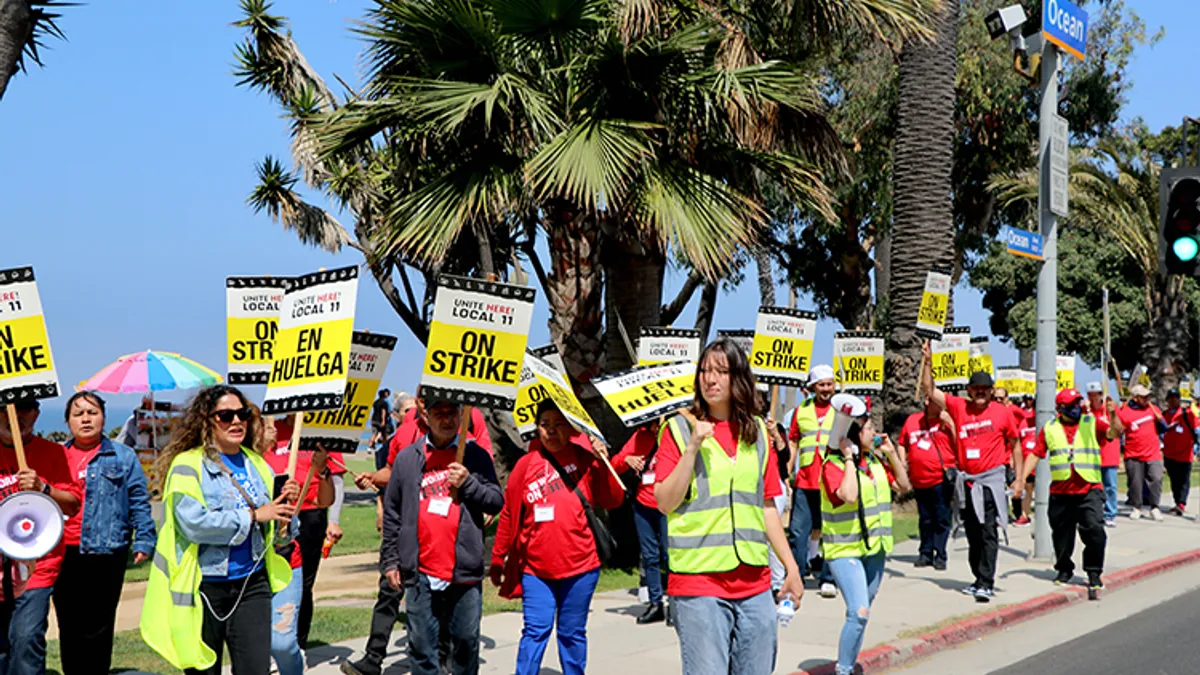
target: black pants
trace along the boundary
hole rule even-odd
[[[1192,463],[1168,459],[1164,459],[1165,469],[1170,481],[1174,504],[1180,506],[1186,506],[1190,491],[1190,476]]]
[[[969,563],[977,586],[985,588],[993,588],[995,575],[996,563],[999,547],[999,536],[996,524],[997,508],[992,496],[985,491],[983,499],[984,512],[982,520],[976,513],[973,501],[968,493],[967,506],[963,511],[963,523],[969,545]]]
[[[322,557],[322,550],[327,528],[327,509],[311,509],[299,513],[299,529],[296,541],[301,553],[303,568],[303,589],[297,624],[297,641],[302,649],[307,649],[307,643],[313,615],[313,590]]]
[[[1063,573],[1072,574],[1075,566],[1072,560],[1077,530],[1084,546],[1083,557],[1083,568],[1086,573],[1098,575],[1102,572],[1107,538],[1104,523],[1104,509],[1105,497],[1103,489],[1096,488],[1083,495],[1050,494],[1048,513],[1056,559],[1055,569]]]
[[[398,619],[400,603],[404,595],[403,586],[400,591],[392,590],[382,572],[379,581],[379,590],[373,610],[369,636],[365,649],[363,663],[368,671],[367,675],[375,675],[379,673],[390,642],[393,628]]]
[[[108,674],[111,664],[116,613],[123,585],[128,549],[122,548],[110,554],[81,554],[78,546],[67,546],[52,597],[59,629],[63,675]]]
[[[184,672],[190,675],[221,675],[223,650],[228,647],[233,675],[265,675],[270,669],[272,594],[266,570],[260,570],[247,579],[217,582],[201,581],[200,592],[208,602],[204,604],[204,619],[202,629],[202,641],[217,654],[215,665],[205,670],[188,669]],[[245,583],[245,594],[237,601]],[[228,616],[224,621],[217,620]]]
[[[946,561],[947,557],[947,545],[950,532],[952,515],[951,502],[953,495],[953,484],[944,482],[927,488],[916,488],[914,493],[918,508],[920,540],[920,555],[929,559]]]

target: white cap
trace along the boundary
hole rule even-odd
[[[833,368],[829,365],[822,364],[813,367],[810,371],[809,381],[810,385],[823,380],[830,380],[834,379],[834,373]]]
[[[1089,393],[1101,393],[1103,389],[1101,383],[1097,381],[1087,382],[1086,391]]]

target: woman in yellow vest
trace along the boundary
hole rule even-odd
[[[881,583],[887,554],[893,550],[892,519],[892,484],[902,493],[911,490],[906,468],[887,435],[877,436],[874,424],[866,416],[852,422],[840,446],[841,456],[827,453],[822,470],[822,541],[826,560],[846,604],[846,618],[840,635],[835,674],[851,675],[862,646],[871,606]],[[882,452],[887,461],[886,466],[874,452],[875,447]]]
[[[275,475],[261,456],[251,449],[261,421],[243,394],[233,387],[218,385],[197,393],[159,460],[159,475],[166,476],[162,497],[166,514],[158,540],[145,597],[140,627],[144,641],[174,666],[189,673],[221,673],[221,653],[228,647],[234,675],[262,675],[269,671],[272,593],[284,589],[293,576],[288,562],[276,553],[272,544],[278,526],[289,532],[299,485],[289,478],[276,499],[270,498]]]
[[[773,498],[782,494],[776,454],[772,452],[763,419],[757,416],[755,384],[746,355],[734,342],[722,339],[708,345],[700,356],[691,415],[672,417],[661,431],[657,456],[655,496],[659,510],[667,516],[667,545],[671,572],[667,588],[679,638],[684,673],[766,675],[774,670],[777,637],[775,601],[772,597],[768,545],[786,568],[779,599],[789,596],[797,607],[804,589]]]

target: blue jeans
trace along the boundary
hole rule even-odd
[[[930,560],[939,559],[943,561],[947,560],[947,549],[952,517],[951,501],[953,494],[953,485],[943,482],[930,487],[913,489],[918,508],[920,540],[919,555]]]
[[[840,558],[827,562],[846,603],[846,618],[840,635],[836,671],[837,675],[849,675],[853,672],[857,657],[861,649],[872,603],[881,583],[887,554],[881,552],[871,556],[860,558]]]
[[[482,614],[482,584],[452,584],[443,591],[433,591],[425,574],[419,574],[405,585],[405,602],[410,670],[415,675],[439,675],[439,637],[444,623],[449,635],[449,651],[451,672],[455,675],[477,675],[479,668],[480,625]]]
[[[765,591],[748,598],[733,600],[712,597],[672,596],[672,603],[676,610],[675,628],[680,641],[682,672],[688,674],[768,675],[774,671],[777,643],[776,609],[770,591]]]
[[[809,573],[808,548],[812,530],[820,528],[820,490],[794,489],[792,495],[792,509],[787,533],[790,546],[802,577]],[[823,567],[817,578],[819,582],[832,582],[833,578],[830,574],[827,567]]]
[[[52,587],[39,589],[28,589],[15,599],[13,606],[13,612],[9,629],[10,653],[0,655],[0,672],[10,675],[46,675],[46,634],[48,627],[48,618]]]
[[[634,502],[635,524],[638,536],[642,563],[651,604],[661,604],[667,574],[669,571],[667,563],[667,536],[666,517],[656,509]]]
[[[1101,469],[1102,475],[1102,480],[1106,498],[1104,509],[1104,516],[1106,520],[1111,520],[1115,519],[1118,513],[1118,467],[1104,467]]]
[[[601,573],[596,569],[577,576],[554,580],[544,580],[528,573],[522,575],[524,623],[516,663],[516,675],[538,675],[542,661],[552,629],[557,628],[560,664],[563,675],[582,675],[586,672],[587,652],[586,627],[590,605]]]
[[[292,578],[287,587],[273,596],[271,606],[272,611],[271,628],[271,654],[278,667],[279,675],[302,675],[305,667],[303,656],[297,638],[298,615],[301,602],[303,582],[303,568],[298,567],[292,570]]]

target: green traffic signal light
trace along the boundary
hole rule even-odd
[[[1183,262],[1189,262],[1195,259],[1200,251],[1200,243],[1194,238],[1189,236],[1185,236],[1175,240],[1172,244],[1172,251],[1179,260]]]

